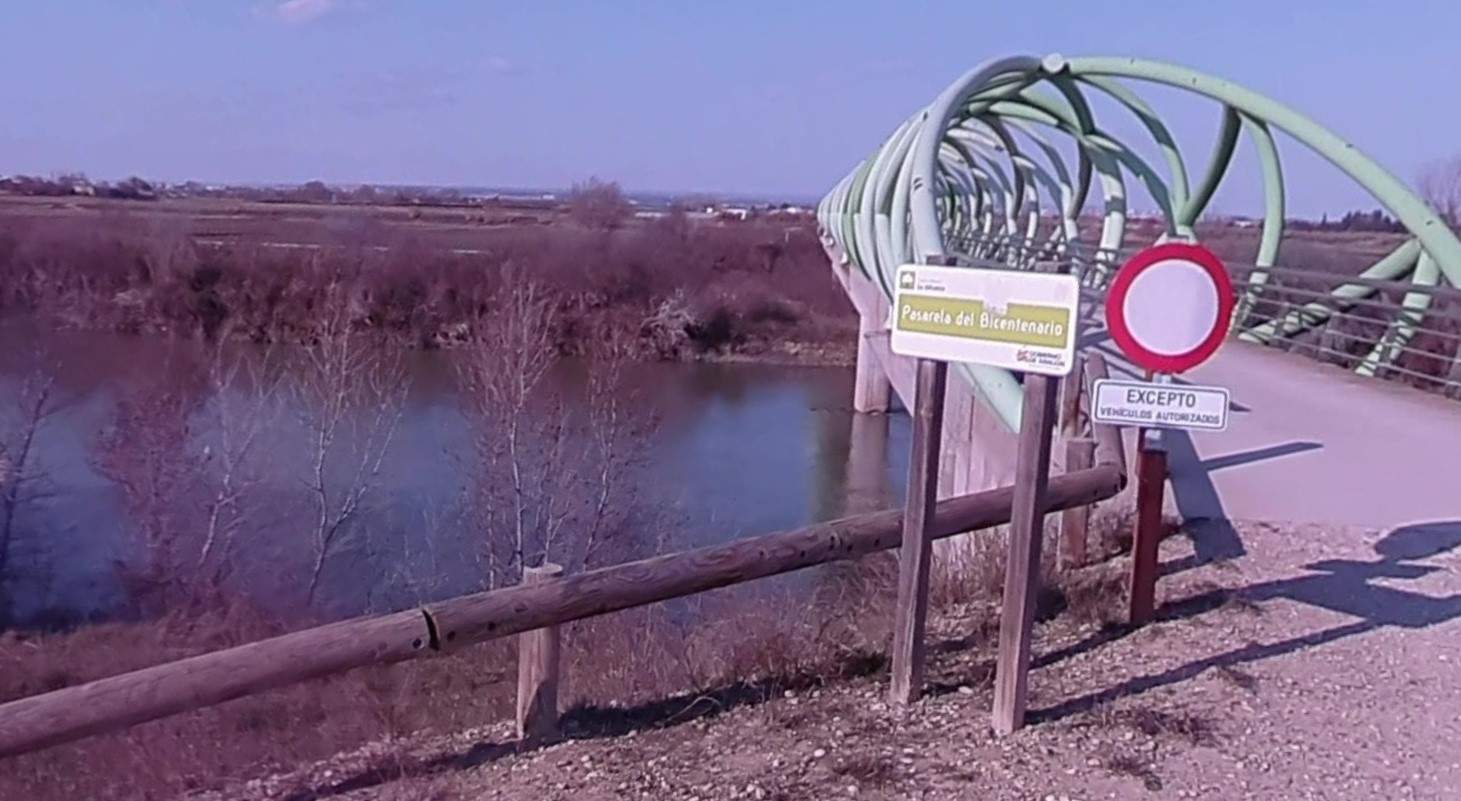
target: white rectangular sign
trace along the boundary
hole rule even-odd
[[[1230,392],[1222,388],[1101,379],[1095,383],[1091,401],[1092,419],[1099,423],[1149,427],[1221,431],[1227,427]]]
[[[892,315],[891,350],[900,355],[954,362],[974,363],[1062,377],[1072,369],[1076,338],[1079,286],[1075,276],[994,269],[906,265],[899,267]]]

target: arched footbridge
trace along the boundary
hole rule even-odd
[[[1216,533],[1206,548],[1216,554],[1239,551],[1227,520],[1298,521],[1388,527],[1416,521],[1461,519],[1461,402],[1461,241],[1444,219],[1380,164],[1310,118],[1240,85],[1179,66],[1137,59],[1016,56],[988,61],[964,75],[904,122],[822,200],[817,210],[825,248],[862,318],[855,405],[859,411],[882,412],[895,392],[911,409],[914,364],[888,348],[888,310],[896,267],[911,262],[1074,271],[1083,285],[1081,349],[1106,354],[1115,372],[1135,373],[1106,338],[1102,301],[1113,272],[1131,252],[1156,240],[1197,240],[1224,256],[1238,294],[1232,336],[1216,357],[1182,379],[1231,389],[1233,400],[1228,431],[1169,437],[1173,512]],[[985,366],[954,364],[946,404],[940,493],[949,495],[1010,481],[1021,398],[1019,375]],[[1324,235],[1286,220],[1284,167],[1277,141],[1281,137],[1312,152],[1355,181],[1396,222],[1391,233]],[[1212,145],[1196,170],[1148,93],[1169,98],[1174,90],[1207,99],[1221,112]],[[1240,146],[1252,147],[1264,198],[1261,217],[1219,220],[1204,217]],[[1136,216],[1136,205],[1157,214]]]

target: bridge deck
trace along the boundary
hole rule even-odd
[[[1212,555],[1241,549],[1236,541],[1224,542],[1233,527],[1222,521],[1299,522],[1387,528],[1418,522],[1461,521],[1461,403],[1394,382],[1358,376],[1339,367],[1271,348],[1231,341],[1208,363],[1184,377],[1191,383],[1224,386],[1232,391],[1234,407],[1228,431],[1169,435],[1172,510],[1191,524],[1210,520]],[[946,415],[944,468],[960,474],[955,480],[962,492],[1008,482],[1013,471],[1013,437],[954,380],[950,380],[952,404]],[[842,263],[838,249],[829,247],[836,273],[859,311],[871,316],[870,329],[881,329],[888,310],[880,290]],[[905,405],[911,405],[912,362],[888,351],[886,332],[868,333],[869,351]],[[1107,354],[1114,376],[1137,374],[1099,329],[1099,318],[1082,342]]]
[[[1388,381],[1361,377],[1335,366],[1268,348],[1236,342],[1227,344],[1214,359],[1186,377],[1194,383],[1229,387],[1234,403],[1228,431],[1171,437],[1172,486],[1178,510],[1187,519],[1222,517],[1239,520],[1320,522],[1383,528],[1424,521],[1461,521],[1461,403]]]

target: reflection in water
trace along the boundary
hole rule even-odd
[[[783,529],[899,503],[906,464],[908,424],[905,416],[855,415],[850,409],[852,370],[737,364],[635,364],[632,377],[658,421],[646,442],[640,501],[652,512],[642,524],[665,532],[656,547],[677,550]],[[46,493],[18,511],[16,548],[7,583],[17,618],[39,622],[45,617],[105,616],[123,602],[114,564],[136,557],[127,514],[117,487],[94,468],[96,439],[113,418],[121,389],[168,366],[175,342],[97,334],[48,335],[49,361],[60,365],[57,386],[67,404],[41,435],[39,466],[47,476]],[[320,598],[331,616],[400,606],[479,588],[481,579],[471,555],[482,534],[471,531],[459,509],[472,440],[449,352],[416,352],[411,355],[412,388],[401,427],[382,475],[382,490],[343,550],[326,571]],[[296,415],[284,414],[267,440],[270,470],[259,490],[267,515],[251,534],[231,583],[256,601],[286,610],[298,607],[300,572],[278,566],[302,564],[303,516],[294,468],[302,454]],[[8,414],[29,364],[8,329],[6,355],[0,357],[0,436],[11,429]],[[577,380],[569,369],[560,380]]]

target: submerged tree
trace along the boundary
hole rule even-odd
[[[38,465],[40,437],[60,407],[56,390],[56,365],[41,365],[45,358],[38,354],[37,365],[24,379],[16,396],[13,414],[0,418],[0,423],[9,423],[0,429],[0,628],[8,623],[10,606],[7,588],[12,578],[13,558],[16,552],[19,513],[26,505],[44,498],[48,493],[46,472]]]
[[[313,604],[326,562],[340,546],[352,523],[378,486],[380,474],[403,415],[409,384],[401,349],[352,326],[349,300],[338,286],[331,289],[325,315],[311,343],[303,349],[302,362],[294,377],[293,387],[309,442],[309,462],[304,480],[314,509],[310,534],[312,561],[306,599]]]
[[[253,493],[262,480],[263,461],[257,441],[278,416],[278,374],[271,352],[229,347],[221,340],[208,346],[195,341],[178,350],[156,370],[120,395],[112,419],[99,438],[94,460],[98,470],[120,488],[131,527],[137,536],[137,555],[116,564],[134,606],[144,614],[163,614],[184,604],[217,601],[218,585],[233,571],[235,544],[251,522],[259,525],[259,504]]]
[[[565,365],[555,341],[565,321],[554,299],[533,283],[509,281],[460,364],[459,377],[473,425],[476,466],[468,493],[483,540],[480,550],[488,587],[516,581],[525,566],[553,560],[573,572],[598,562],[610,545],[627,545],[627,522],[635,510],[636,494],[632,480],[648,421],[625,372],[630,342],[603,331],[581,364]],[[586,369],[586,376],[573,376],[573,367]]]
[[[111,422],[100,435],[94,459],[98,470],[121,489],[124,506],[139,539],[139,557],[117,562],[118,571],[135,605],[145,614],[160,614],[176,604],[189,583],[181,571],[198,518],[198,490],[203,458],[193,439],[193,418],[206,401],[206,386],[195,354],[184,352],[164,362],[155,372],[120,396]]]
[[[203,524],[194,571],[209,584],[217,584],[232,567],[236,541],[253,514],[248,499],[262,481],[260,439],[279,416],[281,373],[272,348],[259,353],[226,347],[226,335],[214,343],[206,380],[210,393],[209,417],[201,476],[206,488],[202,498]]]

